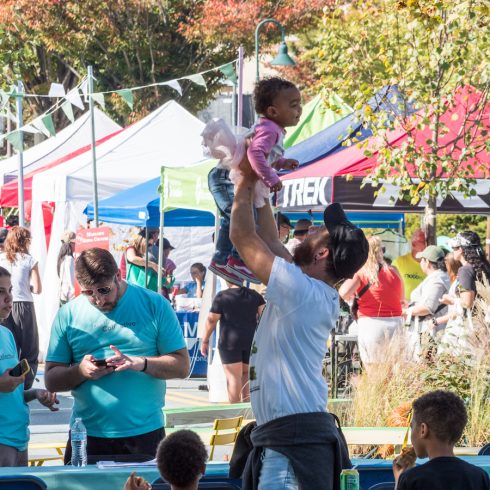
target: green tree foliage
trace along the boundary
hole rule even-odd
[[[434,243],[436,200],[457,191],[467,196],[475,195],[473,175],[488,175],[487,163],[490,149],[488,108],[490,85],[490,5],[487,0],[468,0],[456,2],[452,0],[357,0],[336,9],[327,9],[316,35],[312,39],[305,57],[307,61],[315,62],[318,85],[333,90],[360,111],[360,118],[372,128],[375,138],[362,143],[366,157],[375,159],[376,164],[369,177],[374,186],[390,181],[399,187],[399,197],[416,204],[423,200],[427,201],[425,224],[429,242]],[[388,118],[386,113],[372,111],[365,105],[368,99],[385,85],[398,85],[403,100],[397,102],[399,113],[398,117]],[[394,130],[406,132],[408,137],[399,145],[394,142]],[[457,114],[452,114],[457,103],[464,109]],[[415,104],[417,115],[410,115],[408,109]],[[457,127],[450,133],[449,126]]]

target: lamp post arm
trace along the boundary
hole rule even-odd
[[[257,26],[255,32],[255,46],[256,68],[256,81],[260,80],[259,79],[259,34],[261,29],[265,24],[272,23],[276,25],[280,29],[281,33],[281,41],[284,42],[285,40],[285,30],[282,24],[277,21],[277,20],[272,18],[268,18],[261,21]]]

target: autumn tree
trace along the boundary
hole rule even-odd
[[[305,58],[315,62],[318,85],[332,89],[361,112],[359,118],[373,130],[374,138],[363,143],[367,157],[377,155],[377,164],[365,181],[376,186],[388,182],[396,184],[399,190],[397,198],[406,199],[415,204],[426,200],[425,224],[430,244],[435,242],[435,220],[437,198],[445,198],[455,192],[461,192],[466,196],[474,195],[474,173],[488,175],[490,121],[488,117],[490,81],[490,6],[486,0],[467,0],[456,2],[452,0],[357,0],[333,10],[326,10],[316,36],[311,41]],[[368,99],[385,85],[397,85],[402,96],[397,103],[398,114],[388,117],[386,113],[372,111],[365,105]],[[394,130],[406,131],[407,137],[402,146],[392,145]],[[456,127],[456,134],[450,131],[449,126]]]
[[[67,90],[78,84],[86,73],[86,66],[93,64],[97,91],[107,91],[144,85],[176,78],[212,68],[235,58],[237,54],[232,47],[225,46],[218,50],[210,50],[200,40],[190,40],[183,35],[182,28],[188,21],[195,6],[193,1],[123,0],[87,0],[80,2],[73,0],[4,0],[0,5],[0,31],[2,38],[0,45],[0,62],[4,68],[1,83],[4,88],[17,79],[22,79],[29,93],[47,94],[51,82],[62,82]],[[219,72],[213,72],[206,76],[207,90],[186,80],[182,83],[183,93],[182,97],[168,87],[156,87],[135,92],[135,107],[132,115],[119,97],[109,100],[113,114],[121,116],[123,122],[142,116],[171,98],[176,98],[190,110],[195,111],[203,107],[221,85],[223,77]],[[32,113],[40,114],[53,102],[49,99],[30,99]]]

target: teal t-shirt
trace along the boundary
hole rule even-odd
[[[0,393],[0,444],[13,447],[20,451],[26,450],[29,438],[29,410],[27,405],[24,400],[24,385],[22,382],[13,392],[5,393]],[[0,374],[4,373],[6,369],[12,368],[19,362],[14,338],[11,332],[5,327],[0,325]]]
[[[132,356],[155,356],[167,354],[184,348],[185,344],[180,324],[169,302],[159,294],[134,285],[129,284],[113,311],[103,313],[89,303],[87,297],[81,296],[69,302],[60,309],[53,323],[47,357],[47,361],[70,364],[80,362],[85,355],[90,354],[99,360],[114,355],[109,345],[115,345],[122,353]],[[109,374],[97,380],[87,380],[71,391],[75,401],[71,420],[78,416],[82,419],[90,436],[112,438],[140,435],[163,427],[163,409],[166,386],[166,382],[141,372],[123,371]]]

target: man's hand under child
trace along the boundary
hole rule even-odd
[[[281,181],[277,181],[279,182],[270,187],[270,191],[273,192],[278,192],[282,189],[283,185]]]
[[[293,170],[299,167],[299,163],[298,160],[292,159],[286,159],[282,162],[281,169],[288,170]]]

